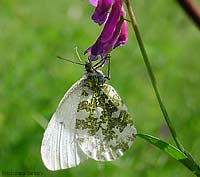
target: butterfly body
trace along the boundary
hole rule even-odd
[[[82,78],[78,81],[70,88],[61,101],[49,124],[44,134],[44,137],[42,142],[41,151],[43,161],[46,167],[51,170],[56,170],[74,167],[83,161],[89,158],[99,161],[111,161],[116,159],[123,155],[126,150],[132,145],[136,131],[129,113],[128,112],[127,108],[113,87],[107,84],[107,80],[101,71],[97,71],[86,65],[86,70]]]

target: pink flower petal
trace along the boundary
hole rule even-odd
[[[98,0],[89,0],[90,4],[96,7],[98,3]]]
[[[108,12],[112,5],[113,0],[98,0],[98,3],[96,8],[92,16],[92,18],[94,22],[99,24],[100,25],[102,24],[107,20]]]

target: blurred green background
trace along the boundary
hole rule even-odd
[[[102,28],[94,24],[90,19],[93,8],[87,1],[78,0],[72,1],[66,0],[52,1],[44,0],[40,1],[30,0],[0,0],[0,7],[0,136],[0,177],[3,171],[14,172],[41,172],[43,176],[88,177],[128,177],[132,176],[151,177],[165,177],[178,176],[185,177],[194,176],[187,169],[164,153],[138,138],[132,147],[123,157],[116,161],[103,163],[89,160],[75,168],[54,172],[47,171],[41,160],[40,147],[44,130],[36,120],[49,120],[60,100],[69,87],[82,76],[83,68],[79,66],[61,61],[56,59],[56,54],[76,61],[77,58],[73,49],[77,46],[83,59],[87,59],[82,54],[96,39]],[[200,163],[200,90],[200,36],[198,30],[180,8],[175,1],[149,1],[134,1],[133,5],[144,41],[155,73],[157,78],[160,91],[178,134],[179,138],[188,151],[192,153],[196,160]],[[149,80],[134,34],[130,28],[129,33],[129,41],[125,47],[120,47],[112,52],[111,65],[111,77],[110,84],[114,86],[127,105],[137,128],[139,133],[147,133],[161,138],[173,143],[167,129]]]

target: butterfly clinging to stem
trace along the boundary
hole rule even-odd
[[[134,125],[126,106],[121,99],[113,87],[107,83],[107,79],[101,71],[97,70],[93,67],[91,62],[86,62],[85,67],[85,71],[81,79],[79,80],[69,89],[60,102],[47,127],[44,134],[41,147],[41,153],[42,159],[46,167],[51,171],[74,167],[78,165],[83,161],[89,158],[99,161],[111,161],[117,159],[124,154],[124,152],[130,148],[134,140],[136,132]]]

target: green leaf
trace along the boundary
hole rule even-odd
[[[145,140],[162,150],[175,159],[180,162],[191,171],[197,176],[200,176],[200,167],[198,165],[188,153],[186,156],[186,154],[182,152],[178,149],[172,145],[164,141],[163,141],[156,137],[150,136],[152,135],[144,134],[137,134],[136,136],[141,138]]]

